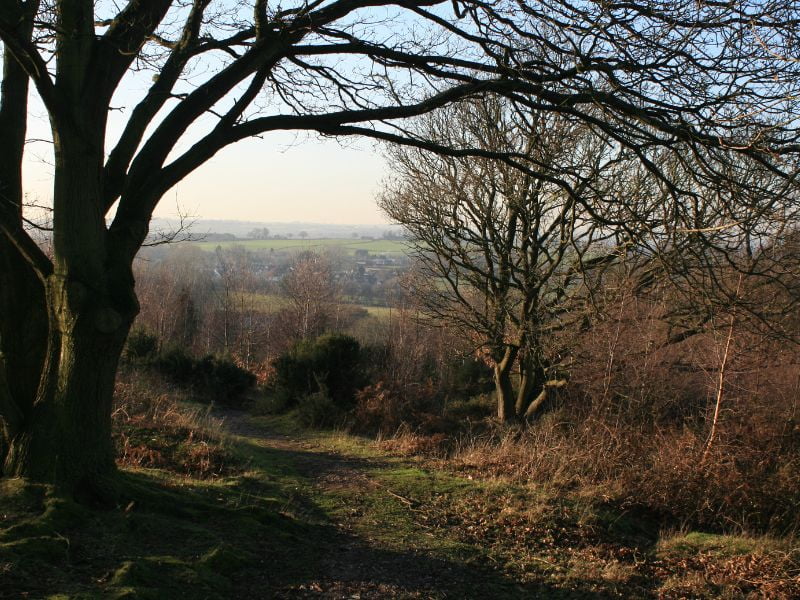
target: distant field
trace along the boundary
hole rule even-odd
[[[363,240],[339,238],[323,238],[321,239],[286,239],[264,240],[242,240],[226,242],[196,242],[195,244],[200,248],[207,251],[212,251],[218,246],[225,248],[233,246],[241,246],[250,250],[269,250],[280,251],[319,250],[327,248],[336,248],[352,256],[358,250],[366,250],[371,253],[394,254],[407,254],[407,246],[405,242],[393,240]]]
[[[389,319],[392,313],[393,308],[386,307],[382,307],[362,305],[355,305],[366,310],[368,315],[380,319]]]
[[[276,294],[250,293],[247,292],[240,295],[238,299],[233,301],[238,305],[241,301],[246,308],[251,309],[267,314],[271,314],[289,306],[290,302],[286,298]],[[393,309],[388,307],[372,306],[343,301],[342,306],[346,307],[350,306],[364,309],[369,316],[382,320],[389,319]]]
[[[285,298],[277,294],[266,294],[245,292],[241,294],[238,302],[242,302],[246,308],[267,314],[273,313],[289,306],[289,301]]]

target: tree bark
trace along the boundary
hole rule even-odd
[[[515,413],[519,419],[527,416],[528,408],[539,398],[544,388],[545,382],[545,372],[540,354],[534,350],[529,352],[532,356],[519,359],[520,382],[517,391],[515,406]]]
[[[54,275],[48,282],[47,292],[49,311],[39,317],[50,323],[48,346],[34,402],[11,441],[4,468],[5,474],[54,484],[64,493],[83,499],[108,499],[113,492],[112,479],[115,469],[110,427],[115,376],[122,349],[135,313],[128,311],[127,316],[112,306],[107,296],[97,295],[78,282],[68,282]]]
[[[38,319],[45,311],[44,288],[34,269],[26,261],[12,242],[11,235],[22,228],[22,206],[23,200],[21,163],[25,144],[29,77],[6,46],[3,57],[3,76],[0,91],[0,308],[0,418],[0,475],[11,437],[19,432],[26,414],[31,407],[38,385],[46,348],[47,334],[47,320]],[[28,2],[21,12],[17,25],[19,36],[30,37],[38,2]]]
[[[554,380],[550,381],[544,382],[539,393],[529,405],[523,416],[526,421],[533,419],[539,415],[546,401],[550,398],[552,393],[557,389],[563,387],[568,382],[565,380]]]
[[[113,497],[114,454],[111,433],[111,416],[116,369],[127,334],[138,309],[131,269],[132,255],[124,250],[127,232],[119,229],[107,231],[100,193],[104,145],[102,131],[98,134],[90,119],[77,116],[55,129],[55,157],[53,262],[49,272],[38,274],[41,301],[35,300],[27,307],[19,300],[4,298],[5,321],[42,326],[44,344],[30,347],[40,353],[41,359],[25,366],[32,374],[25,386],[12,390],[14,406],[21,407],[21,419],[7,435],[7,449],[3,469],[4,474],[52,484],[62,493],[84,501],[107,501]],[[28,276],[22,255],[9,255],[9,263],[21,276]],[[13,288],[7,293],[20,294],[24,288]]]
[[[517,347],[510,346],[506,346],[501,359],[495,362],[494,371],[494,377],[496,390],[497,416],[498,420],[502,423],[508,423],[515,420],[515,401],[513,393],[513,388],[511,380],[511,374],[517,353]]]

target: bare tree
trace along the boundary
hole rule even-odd
[[[176,344],[190,349],[201,345],[200,324],[206,320],[209,312],[208,291],[211,286],[209,255],[193,245],[176,245],[161,260],[153,259],[137,261],[135,272],[137,280],[137,294],[142,303],[142,310],[137,317],[137,324],[155,334],[161,343]]]
[[[538,165],[540,176],[533,176],[493,159],[444,157],[417,150],[395,148],[388,151],[395,176],[379,202],[388,216],[408,229],[420,272],[410,286],[433,323],[454,326],[486,353],[493,364],[497,394],[497,416],[503,421],[534,416],[547,396],[547,387],[562,386],[567,349],[554,342],[556,331],[586,318],[593,293],[602,280],[602,270],[617,259],[626,248],[627,232],[606,224],[617,212],[601,206],[621,183],[618,176],[624,157],[612,144],[593,135],[587,126],[553,115],[517,111],[498,98],[486,98],[443,109],[422,119],[417,130],[423,137],[480,148],[494,153],[512,153]],[[517,394],[513,396],[512,373],[516,365],[520,373]]]
[[[0,3],[0,38],[5,46],[0,94],[0,334],[0,414],[2,418],[3,473],[54,482],[67,492],[104,493],[114,469],[109,420],[114,377],[124,340],[138,309],[131,264],[146,237],[154,208],[166,191],[225,147],[245,138],[288,129],[332,135],[360,135],[457,154],[469,154],[472,149],[431,143],[404,130],[401,121],[465,97],[494,90],[532,108],[567,115],[618,141],[677,193],[682,191],[651,157],[656,149],[695,156],[695,181],[713,187],[724,177],[732,154],[746,154],[775,173],[785,170],[784,158],[798,149],[797,105],[800,101],[798,63],[774,58],[795,55],[798,5],[783,0],[743,3],[650,0],[637,3],[505,0],[405,1],[319,0],[274,7],[263,1],[163,0],[119,2],[86,0],[6,0]],[[54,144],[53,257],[43,253],[23,228],[21,163],[24,152],[29,85],[36,91],[48,113]],[[150,82],[146,91],[126,111],[118,137],[109,135],[108,112],[124,96],[116,94],[132,80]]]
[[[246,293],[252,290],[254,284],[251,257],[244,247],[237,246],[227,249],[218,246],[215,252],[216,257],[214,294],[221,319],[221,332],[223,352],[228,353],[233,352],[236,339],[246,340],[249,336],[241,334],[247,331]]]
[[[334,281],[330,261],[322,255],[314,252],[303,252],[294,260],[289,271],[281,283],[283,293],[290,302],[289,317],[295,336],[303,340],[319,336],[329,326],[338,305],[339,295],[337,287]]]
[[[255,228],[249,232],[247,237],[251,239],[258,240],[265,240],[269,239],[270,231],[268,228]]]

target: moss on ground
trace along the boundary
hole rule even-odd
[[[328,524],[296,518],[295,496],[301,481],[285,461],[274,461],[275,468],[265,472],[262,466],[274,463],[268,452],[255,445],[242,443],[235,448],[237,455],[252,457],[241,475],[213,480],[197,480],[154,469],[127,469],[120,474],[120,501],[113,509],[89,510],[56,496],[50,488],[17,480],[4,481],[0,490],[0,598],[32,597],[95,598],[214,598],[245,597],[253,584],[265,593],[298,578],[320,558],[316,541]]]

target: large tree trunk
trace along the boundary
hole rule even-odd
[[[501,359],[495,361],[494,372],[494,376],[496,392],[497,412],[497,417],[500,422],[505,423],[512,422],[516,418],[515,409],[515,399],[513,393],[513,386],[511,380],[511,374],[516,356],[517,352],[517,348],[513,346],[506,346]]]
[[[130,252],[119,251],[121,231],[107,231],[101,198],[103,149],[103,137],[95,133],[93,125],[85,121],[73,131],[77,117],[63,135],[55,137],[55,159],[53,260],[51,268],[39,272],[39,293],[29,307],[3,297],[4,324],[29,322],[41,330],[30,350],[42,353],[27,368],[31,370],[28,386],[11,391],[10,399],[19,416],[7,431],[7,450],[2,473],[53,484],[64,494],[90,501],[110,499],[113,493],[114,455],[110,427],[115,374],[125,339],[138,309],[133,287]],[[9,263],[24,276],[26,266],[21,253],[8,255]],[[19,368],[6,361],[6,368]]]
[[[118,361],[130,324],[130,319],[125,319],[101,298],[93,297],[86,288],[74,282],[64,285],[57,277],[49,282],[48,294],[50,333],[47,353],[41,372],[39,385],[34,402],[16,434],[12,437],[4,471],[11,476],[19,476],[54,484],[64,492],[85,499],[107,498],[113,491],[110,485],[115,466],[110,427],[114,382]]]

